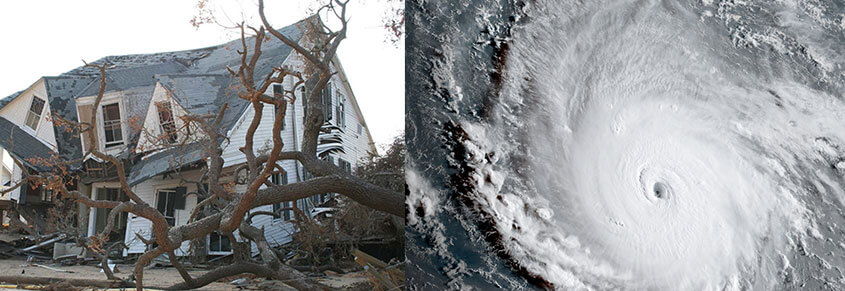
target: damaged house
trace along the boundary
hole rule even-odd
[[[239,148],[244,147],[244,136],[255,113],[247,100],[231,97],[237,94],[237,83],[226,69],[240,65],[240,39],[212,47],[174,52],[104,57],[94,63],[112,65],[106,76],[106,89],[98,109],[94,131],[76,134],[62,126],[60,120],[88,121],[99,92],[100,74],[96,68],[80,67],[55,77],[43,77],[24,90],[0,100],[0,187],[8,187],[27,173],[35,174],[49,170],[49,160],[74,161],[68,170],[81,178],[68,182],[69,186],[96,200],[126,201],[113,165],[92,156],[82,156],[90,146],[88,134],[94,134],[99,150],[125,160],[128,185],[146,202],[164,214],[169,224],[176,226],[188,223],[194,209],[205,197],[207,186],[201,183],[203,163],[207,162],[199,142],[204,139],[201,132],[183,124],[183,116],[216,114],[226,107],[218,129],[228,137],[220,141],[223,146],[224,173],[236,191],[245,184],[239,183],[237,169],[247,161]],[[332,63],[335,73],[322,93],[324,124],[318,147],[319,156],[350,172],[356,164],[375,150],[370,134],[339,60],[335,58]],[[281,218],[261,214],[252,219],[252,224],[264,229],[268,243],[277,245],[289,242],[295,232],[294,208],[314,217],[326,209],[318,207],[333,196],[325,194],[276,205],[265,205],[251,211],[281,211]],[[37,185],[14,190],[0,198],[0,207],[4,212],[4,225],[17,218],[32,224],[52,206],[50,190]],[[142,240],[150,239],[152,222],[130,213],[121,213],[107,239],[125,242],[124,256],[146,252],[148,247]],[[269,75],[274,67],[302,68],[303,58],[277,39],[264,42],[255,75]],[[296,150],[302,137],[306,98],[298,98],[287,107],[282,132],[285,150]],[[75,220],[80,232],[92,237],[105,229],[110,209],[80,207]],[[199,248],[185,241],[175,254],[186,255],[190,252],[208,255],[223,255],[232,252],[229,237],[211,234]],[[298,162],[291,160],[278,161],[279,171],[271,177],[271,184],[283,184],[307,180],[310,176]],[[272,126],[275,113],[273,106],[265,106],[253,147],[257,153],[272,147]],[[278,30],[295,41],[303,41],[302,21]],[[294,79],[268,86],[270,95],[294,88]]]

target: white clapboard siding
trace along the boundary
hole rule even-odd
[[[160,175],[141,183],[133,187],[133,191],[143,200],[153,207],[156,206],[157,191],[160,189],[170,189],[182,186],[187,187],[187,193],[197,192],[195,185],[185,184],[180,184],[179,177],[163,180]],[[146,247],[141,241],[136,238],[135,233],[141,234],[145,239],[149,239],[151,236],[152,223],[145,218],[130,213],[127,225],[127,229],[125,241],[129,247],[128,253],[145,253]],[[188,220],[191,212],[196,205],[197,201],[197,196],[193,194],[186,196],[185,209],[181,210],[179,209],[175,210],[175,222],[177,226],[185,224]],[[189,248],[189,241],[185,241],[175,253],[180,256],[187,255]],[[197,179],[198,173],[197,171],[183,173],[187,179]]]
[[[45,80],[41,78],[19,95],[12,101],[0,110],[0,116],[8,120],[32,135],[51,149],[55,151],[57,149],[54,129],[49,117],[52,111],[48,99]],[[35,131],[26,126],[26,119],[34,96],[36,96],[45,102],[44,107],[42,111],[40,120]]]
[[[335,163],[341,158],[355,165],[372,152],[372,141],[365,127],[360,134],[356,131],[359,124],[363,124],[362,117],[356,108],[353,95],[340,76],[334,75],[331,81],[332,89],[335,94],[334,107],[343,100],[345,109],[344,111],[345,125],[341,134],[345,153],[334,155]],[[246,131],[254,116],[253,108],[249,106],[229,133],[229,143],[225,145],[223,151],[224,167],[228,168],[246,162],[244,154],[239,150],[245,143]],[[286,114],[286,126],[282,134],[285,151],[297,150],[304,130],[303,119],[303,98],[298,90],[296,103],[288,106]],[[295,228],[293,223],[265,215],[253,217],[252,225],[263,229],[268,242],[275,247],[291,241]],[[263,106],[261,122],[254,136],[254,149],[257,155],[272,147],[272,129],[275,108],[271,106]],[[126,240],[130,248],[129,253],[143,253],[144,244],[135,239],[135,231],[149,238],[151,223],[143,218],[130,219]],[[136,192],[151,205],[155,205],[156,190],[176,187],[174,180],[162,181],[160,176],[135,186]],[[282,161],[278,163],[287,171],[289,184],[301,181],[304,171],[301,167],[297,167],[295,161]],[[177,225],[182,224],[186,221],[191,210],[196,204],[196,196],[189,196],[184,210],[177,210]],[[301,66],[302,59],[293,54],[285,60],[284,65],[291,67]],[[266,205],[254,209],[253,211],[272,211],[272,205]],[[286,80],[282,84],[286,90],[293,86],[292,80]],[[336,108],[333,108],[332,124],[337,124]],[[242,192],[245,190],[245,185],[237,185],[234,190]],[[181,248],[183,252],[188,250],[186,241]],[[301,203],[310,203],[310,199],[300,199]],[[252,251],[255,256],[259,250],[253,246]],[[195,191],[191,185],[187,192]]]
[[[293,223],[284,221],[284,218],[276,218],[265,215],[258,215],[253,218],[252,225],[260,229],[263,228],[266,239],[271,246],[278,246],[290,242],[292,239],[292,235],[295,231],[295,227]],[[298,180],[294,161],[279,161],[279,165],[284,168],[287,174],[287,181],[290,183],[296,183]],[[273,205],[265,205],[255,208],[251,211],[273,211]],[[252,254],[256,255],[258,251],[257,247],[253,243]]]

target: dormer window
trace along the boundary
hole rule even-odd
[[[121,125],[120,110],[119,103],[113,103],[102,107],[103,111],[103,129],[105,141],[105,148],[109,148],[123,144],[123,138]]]
[[[26,118],[26,126],[30,127],[31,129],[36,130],[36,129],[41,118],[41,114],[44,107],[45,101],[35,96],[33,96],[31,105]]]
[[[156,105],[158,111],[158,115],[162,134],[164,134],[164,140],[171,144],[176,143],[178,139],[176,131],[176,128],[171,108],[171,104],[167,100],[162,102],[157,102]]]

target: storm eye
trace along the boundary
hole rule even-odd
[[[660,199],[665,198],[668,193],[669,190],[667,185],[661,182],[656,182],[653,187],[653,192],[654,196]]]

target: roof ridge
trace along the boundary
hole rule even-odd
[[[168,76],[166,77],[175,76],[183,76],[187,77],[194,76],[203,76],[224,77],[228,77],[231,75],[224,73],[168,73],[164,74],[155,74],[155,76]]]

